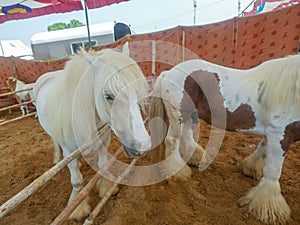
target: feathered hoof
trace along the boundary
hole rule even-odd
[[[187,165],[184,166],[184,167],[177,172],[174,176],[174,178],[178,180],[187,181],[191,178],[192,172],[189,166]]]
[[[161,174],[166,180],[170,178],[171,177],[175,180],[188,181],[191,177],[192,172],[188,165],[186,163],[180,170],[179,168],[181,167],[176,167],[174,163],[171,167],[171,165],[169,166],[165,165],[162,167],[161,168],[160,172]]]
[[[244,206],[248,204],[249,211],[254,217],[263,222],[267,224],[286,224],[290,217],[290,209],[282,195],[281,195],[279,182],[269,181],[264,181],[264,177],[259,184],[255,187],[244,197],[240,199],[240,206]]]
[[[256,157],[252,155],[251,155],[246,158],[245,159],[243,163],[243,174],[254,179],[259,180],[263,177],[263,169],[265,166],[265,156]]]
[[[102,179],[98,181],[97,186],[99,193],[99,197],[102,198],[106,195],[107,192],[111,189],[114,184],[113,182],[105,178],[102,178]],[[112,195],[116,195],[119,191],[119,188],[117,187],[113,190]]]
[[[203,155],[204,154],[204,150],[201,146],[197,144],[196,148],[192,156],[188,162],[188,165],[195,166],[199,166],[200,163]]]
[[[181,157],[180,155],[176,154],[172,154],[168,156],[167,156],[160,166],[160,173],[163,178],[165,178],[165,180],[169,179],[171,177],[176,180],[181,180],[186,181],[190,179],[191,177],[192,172],[188,165],[186,163]]]
[[[88,197],[84,199],[80,204],[73,212],[69,217],[68,219],[70,220],[74,220],[79,222],[82,221],[90,214],[91,210],[91,206],[89,204],[89,197]]]

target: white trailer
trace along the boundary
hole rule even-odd
[[[31,37],[31,46],[33,54],[35,60],[52,60],[64,58],[75,53],[81,47],[85,47],[89,44],[86,25],[81,27],[73,28],[54,31],[38,33]],[[99,46],[108,44],[112,43],[128,34],[131,34],[131,30],[130,25],[120,22],[112,21],[112,22],[90,25],[90,29],[91,43],[92,46]]]

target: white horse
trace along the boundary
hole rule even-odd
[[[166,146],[165,155],[173,158],[169,166],[163,169],[173,171],[177,168],[181,168],[175,176],[186,179],[190,177],[191,171],[179,153],[186,152],[195,149],[194,155],[190,155],[193,162],[199,161],[200,155],[205,152],[194,141],[192,128],[194,124],[198,124],[198,117],[216,127],[232,131],[257,134],[263,137],[261,142],[256,151],[245,159],[243,171],[244,174],[260,180],[259,184],[255,187],[244,197],[240,201],[240,206],[249,205],[249,212],[264,223],[286,223],[290,217],[290,209],[282,195],[279,180],[284,159],[292,143],[300,139],[300,55],[294,55],[265,62],[254,68],[243,70],[228,68],[202,60],[192,60],[183,62],[161,75],[155,84],[151,112],[151,117],[164,118],[168,123],[168,130],[164,142]],[[158,129],[162,126],[151,129],[156,131],[151,135],[161,134]],[[156,140],[162,137],[152,137]]]
[[[11,91],[19,91],[13,95],[16,99],[18,103],[21,103],[32,100],[33,98],[33,91],[34,83],[25,84],[25,83],[19,80],[14,77],[8,77],[7,80],[7,84]],[[29,110],[27,104],[19,106],[21,111],[22,111],[22,116],[29,114]],[[32,90],[27,90],[27,89],[31,89]],[[22,91],[22,90],[26,90],[27,91]]]
[[[56,150],[56,160],[58,160],[60,148],[64,157],[71,153],[84,143],[93,137],[104,124],[108,124],[120,139],[125,149],[128,156],[139,156],[142,151],[147,151],[151,146],[151,139],[145,128],[142,116],[142,112],[146,102],[143,100],[148,94],[149,87],[143,74],[137,63],[125,54],[110,49],[106,49],[93,53],[87,53],[83,50],[77,55],[72,57],[66,64],[64,70],[47,73],[42,76],[38,79],[34,88],[34,98],[36,102],[37,113],[41,125],[53,140]],[[71,181],[73,188],[68,205],[76,197],[82,188],[83,182],[83,178],[78,165],[78,160],[75,159],[68,164],[71,176]],[[108,161],[107,156],[107,148],[110,142],[110,130],[105,133],[98,151],[98,166],[101,167]],[[81,220],[89,214],[91,209],[87,199],[85,199],[70,216],[69,219]],[[111,186],[111,182],[104,178],[101,179],[99,194],[102,198],[107,189]]]

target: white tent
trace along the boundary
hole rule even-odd
[[[0,40],[0,56],[8,57],[12,56],[21,58],[26,59],[32,59],[32,52],[31,48],[19,40]]]

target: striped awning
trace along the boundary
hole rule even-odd
[[[79,10],[83,10],[83,0],[8,0],[10,1],[4,0],[0,0],[0,24],[10,20],[16,20],[23,19],[45,15],[49,14],[58,13],[62,13],[74,11]],[[117,3],[123,2],[129,0],[85,0],[86,4],[89,9],[98,8]]]

